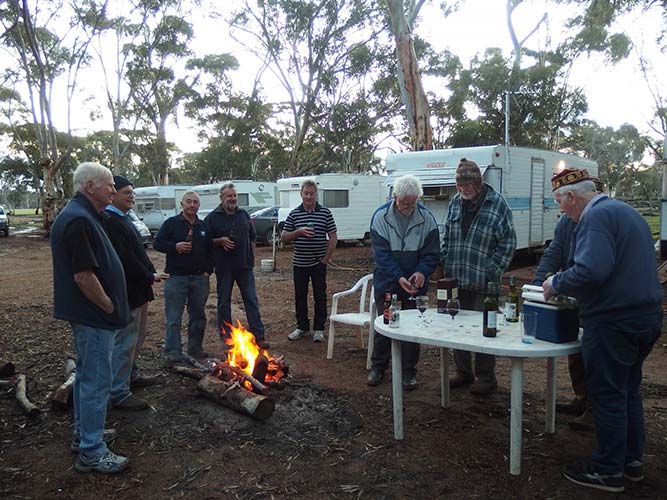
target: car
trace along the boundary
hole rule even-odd
[[[135,213],[133,209],[130,209],[127,214],[130,219],[140,235],[144,248],[148,248],[150,242],[151,236],[150,230],[139,216]]]
[[[9,219],[7,214],[2,206],[0,206],[0,232],[2,232],[6,238],[9,234]]]
[[[273,227],[276,222],[277,224],[279,206],[274,206],[270,207],[265,207],[250,214],[251,221],[254,226],[257,237],[257,242],[260,243],[272,244],[273,240]],[[276,226],[276,241],[280,241],[280,231]]]

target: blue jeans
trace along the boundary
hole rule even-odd
[[[661,318],[652,317],[632,321],[628,320],[605,323],[591,327],[585,327],[582,339],[582,352],[586,374],[586,386],[591,404],[596,428],[597,446],[592,456],[592,460],[599,473],[612,474],[622,473],[625,465],[636,460],[641,461],[645,439],[643,407],[640,392],[643,363],[661,332]]]
[[[164,292],[166,326],[165,349],[168,356],[182,354],[181,339],[181,327],[184,307],[187,305],[189,319],[188,328],[188,354],[197,355],[203,350],[202,343],[206,325],[205,306],[209,292],[209,279],[207,275],[198,275],[172,276],[164,282]]]
[[[219,335],[228,336],[228,329],[224,327],[224,322],[232,324],[231,303],[231,299],[234,282],[236,282],[239,288],[245,308],[248,325],[248,329],[252,332],[257,340],[265,339],[265,328],[261,319],[256,290],[254,273],[253,269],[245,269],[236,271],[216,272],[217,286],[217,321]]]
[[[115,336],[115,340],[112,357],[112,362],[113,378],[110,397],[111,404],[115,405],[121,403],[131,396],[130,383],[140,322],[141,310],[138,308],[131,311],[133,319],[129,325],[122,329],[118,330]]]
[[[309,282],[312,282],[314,307],[313,330],[320,331],[324,330],[325,323],[327,318],[327,303],[326,280],[327,265],[319,262],[317,265],[308,267],[293,267],[293,272],[295,296],[295,308],[297,324],[297,328],[304,331],[310,331],[310,323],[308,313],[308,294]]]
[[[72,327],[77,358],[76,372],[73,392],[74,414],[74,436],[80,440],[80,452],[90,457],[103,455],[109,451],[102,438],[106,418],[107,408],[111,387],[113,374],[112,367],[112,354],[115,340],[118,330],[99,329],[75,323],[70,323]]]

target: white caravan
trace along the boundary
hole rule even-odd
[[[212,211],[220,204],[219,191],[221,186],[228,182],[232,182],[237,189],[238,199],[238,207],[246,210],[250,213],[262,208],[276,205],[276,183],[271,182],[244,180],[233,180],[220,183],[199,185],[192,189],[199,194],[201,204],[198,216],[202,219]]]
[[[134,210],[138,216],[142,219],[151,232],[157,232],[166,219],[181,212],[180,202],[182,195],[192,187],[185,185],[167,185],[165,186],[157,186],[139,187],[134,189],[135,195],[135,205]]]
[[[455,172],[461,157],[475,161],[481,169],[484,181],[503,195],[512,211],[517,238],[517,249],[542,246],[553,238],[554,230],[560,211],[552,195],[550,179],[556,169],[563,166],[570,168],[586,168],[591,175],[598,175],[598,167],[596,162],[569,154],[530,148],[496,145],[400,153],[387,156],[386,160],[387,186],[391,187],[396,178],[408,174],[414,175],[422,181],[424,192],[423,202],[433,213],[442,231],[446,219],[449,202],[456,193]]]
[[[369,238],[370,221],[375,209],[386,201],[388,193],[385,183],[386,177],[377,175],[352,174],[340,173],[330,173],[321,175],[286,178],[277,180],[280,203],[278,219],[280,227],[291,210],[302,203],[300,192],[301,183],[306,179],[312,179],[318,184],[318,202],[331,210],[337,226],[337,236],[339,240],[361,240]]]

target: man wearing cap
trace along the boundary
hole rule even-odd
[[[157,273],[142,244],[140,236],[127,214],[134,205],[134,186],[127,178],[117,175],[113,177],[116,192],[112,196],[112,201],[105,209],[107,216],[103,225],[123,265],[129,305],[133,319],[131,323],[119,331],[116,335],[112,360],[114,375],[110,399],[113,408],[132,410],[148,409],[148,404],[131,393],[130,386],[150,385],[156,380],[141,376],[137,363],[138,353],[143,344],[145,333],[148,302],[154,299],[152,284],[168,276],[163,273]]]
[[[114,435],[104,429],[113,376],[112,353],[116,334],[130,323],[131,319],[122,265],[102,225],[103,211],[115,191],[113,178],[109,169],[97,163],[88,162],[78,165],[72,178],[77,192],[55,219],[50,235],[53,263],[54,287],[54,317],[69,322],[72,328],[77,358],[76,374],[73,391],[74,421],[74,433],[71,445],[72,452],[79,452],[74,468],[80,472],[117,473],[126,468],[129,462],[128,458],[114,454],[106,445]]]
[[[640,390],[643,363],[661,332],[662,320],[662,293],[658,277],[652,233],[644,219],[629,205],[596,192],[594,184],[585,170],[568,170],[551,178],[554,197],[561,210],[577,224],[573,234],[572,251],[569,268],[543,281],[544,295],[546,300],[560,293],[576,297],[580,308],[580,319],[583,325],[582,352],[586,373],[586,386],[595,421],[597,445],[591,458],[566,466],[563,472],[564,477],[576,484],[612,492],[624,491],[624,479],[641,482],[644,439],[644,420]]]
[[[561,214],[554,230],[554,236],[541,258],[534,276],[533,284],[541,286],[544,280],[549,276],[559,271],[567,269],[570,265],[572,235],[577,224],[565,214]],[[568,355],[568,369],[573,390],[575,395],[571,402],[565,404],[557,403],[556,411],[581,417],[570,422],[571,426],[577,430],[593,431],[593,427],[585,385],[585,371],[582,357],[580,353]],[[591,176],[591,180],[595,183],[595,190],[599,193],[604,193],[604,185],[599,178]],[[555,174],[561,174],[562,170]]]
[[[498,284],[501,276],[511,262],[517,242],[511,211],[504,198],[487,184],[483,183],[480,169],[475,162],[462,158],[456,170],[457,193],[450,202],[441,247],[441,257],[444,275],[458,279],[461,308],[481,311],[489,282]],[[497,387],[495,372],[495,356],[475,352],[474,371],[472,364],[472,354],[468,351],[454,350],[456,373],[450,380],[450,387],[460,387],[472,384],[470,391],[475,394],[487,394]]]

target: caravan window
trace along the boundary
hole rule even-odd
[[[160,206],[162,210],[174,210],[175,208],[175,203],[176,203],[174,198],[163,198],[162,200],[161,198]]]
[[[237,193],[237,202],[238,206],[243,207],[249,206],[249,194],[247,193]]]
[[[136,204],[136,208],[138,212],[146,212],[154,210],[159,201],[157,198],[146,198],[137,200]]]
[[[321,204],[328,208],[344,208],[349,206],[349,190],[320,190],[320,196]]]

